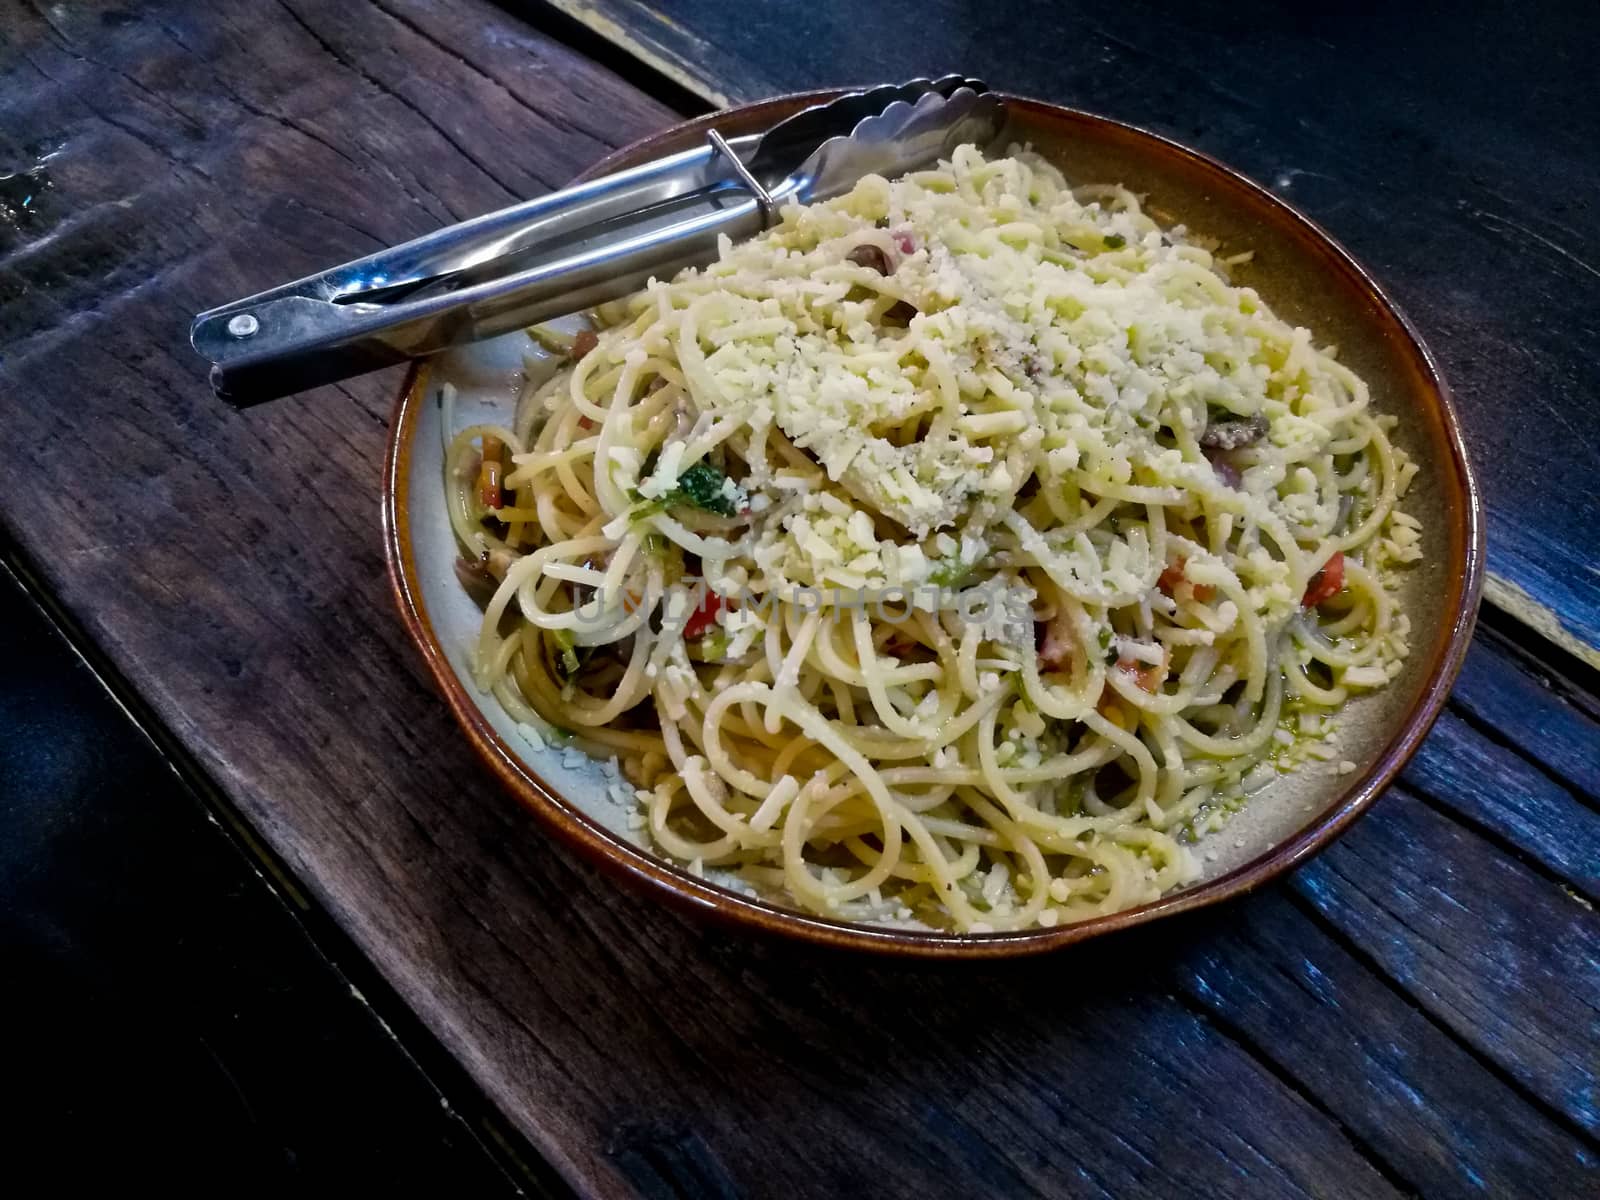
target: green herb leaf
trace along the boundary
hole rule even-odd
[[[1103,237],[1104,244],[1107,249],[1120,249],[1126,245],[1126,240],[1122,235],[1116,234],[1108,234]]]
[[[636,491],[629,491],[630,498],[638,502],[630,514],[630,520],[636,522],[680,505],[688,505],[726,517],[736,516],[738,511],[733,500],[723,491],[727,476],[710,462],[700,461],[685,470],[678,480],[675,488],[654,500],[643,500]]]
[[[581,667],[583,658],[587,657],[587,647],[581,648],[577,646],[574,634],[570,630],[558,629],[552,632],[552,639],[559,650],[558,667],[564,679],[569,679],[577,673]]]
[[[710,512],[727,517],[736,515],[736,509],[732,501],[723,491],[727,476],[712,464],[703,460],[694,464],[680,476],[675,492],[681,501]]]
[[[1108,664],[1113,664],[1117,662],[1120,656],[1119,652],[1114,645],[1114,631],[1108,626],[1101,628],[1098,634],[1098,641],[1104,660]]]
[[[653,500],[644,500],[635,492],[630,492],[630,498],[637,501],[629,514],[630,523],[636,524],[640,521],[665,511],[675,502],[676,492],[670,492]]]
[[[527,328],[526,333],[533,342],[550,353],[563,356],[570,355],[575,340],[573,335],[567,334],[543,324],[537,324]]]

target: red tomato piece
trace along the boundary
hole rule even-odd
[[[716,616],[723,606],[723,598],[709,590],[694,613],[689,616],[684,628],[684,637],[689,640],[699,639],[716,622]]]
[[[1312,608],[1318,606],[1338,594],[1344,588],[1344,554],[1337,550],[1324,566],[1311,577],[1302,601],[1302,608]]]

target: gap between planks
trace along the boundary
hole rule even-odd
[[[1472,1061],[1558,1129],[1585,1144],[1600,1149],[1600,1141],[1578,1121],[1534,1091],[1503,1065],[1474,1045],[1437,1016],[1356,937],[1324,912],[1300,890],[1291,886],[1285,890],[1293,907],[1396,997],[1399,1001],[1451,1042]],[[1468,832],[1477,833],[1467,826]]]

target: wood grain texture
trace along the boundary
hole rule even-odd
[[[1514,848],[1594,902],[1600,899],[1600,813],[1510,748],[1488,739],[1452,712],[1445,713],[1403,777],[1407,784],[1456,818],[1468,822],[1481,834]]]
[[[1489,511],[1489,595],[1591,661],[1600,664],[1600,592],[1592,566],[1600,556],[1600,431],[1588,413],[1600,372],[1589,349],[1600,330],[1600,208],[1587,199],[1600,189],[1599,10],[1589,4],[1512,5],[1485,0],[1443,10],[1419,2],[1359,7],[1282,5],[1263,0],[1172,7],[1157,0],[1092,0],[1044,6],[1013,0],[857,4],[850,0],[818,0],[805,6],[803,37],[792,5],[747,3],[734,21],[719,0],[551,0],[556,6],[720,104],[797,90],[956,70],[976,74],[998,88],[1082,108],[1168,134],[1245,171],[1323,224],[1370,269],[1418,324],[1451,383]]]
[[[1600,952],[1600,926],[1592,905],[1534,874],[1517,861],[1398,786],[1381,799],[1379,809],[1295,877],[1292,884],[1340,933],[1425,1011],[1539,1099],[1588,1133],[1600,1132]]]
[[[1503,1080],[1487,1080],[1470,1051],[1435,1027],[1424,1013],[1371,972],[1334,929],[1282,897],[1272,895],[1245,904],[1216,936],[1199,941],[1179,964],[1181,991],[1339,1120],[1372,1153],[1388,1165],[1391,1178],[1403,1192],[1433,1196],[1562,1195],[1594,1165],[1579,1139],[1553,1135],[1536,1105]]]
[[[1594,920],[1557,882],[1581,873],[1536,834],[1544,813],[1583,819],[1545,790],[1502,845],[1418,799],[1395,795],[1291,886],[1044,961],[975,967],[903,966],[735,939],[622,894],[542,839],[530,818],[497,792],[449,723],[392,615],[383,577],[375,495],[392,375],[235,414],[212,400],[185,339],[189,315],[208,305],[541,189],[672,116],[625,84],[478,0],[56,7],[0,5],[0,150],[20,165],[55,146],[41,215],[11,229],[0,264],[0,516],[71,610],[194,757],[541,1153],[586,1194],[669,1196],[785,1195],[1372,1196],[1469,1194],[1475,1183],[1574,1196],[1596,1190]],[[1547,769],[1485,735],[1524,686],[1487,659],[1459,737],[1508,779]],[[1479,826],[1502,819],[1485,794],[1455,802]],[[1580,778],[1582,755],[1555,768]]]
[[[1476,638],[1452,695],[1452,706],[1482,734],[1531,757],[1550,776],[1593,806],[1600,807],[1600,697],[1490,632]]]

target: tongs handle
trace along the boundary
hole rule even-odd
[[[241,408],[568,313],[634,292],[651,277],[714,259],[719,236],[741,239],[764,229],[774,202],[747,174],[738,155],[754,147],[754,137],[725,142],[718,136],[713,143],[466,222],[200,315],[190,330],[194,348],[212,361],[211,382],[218,395]]]

